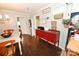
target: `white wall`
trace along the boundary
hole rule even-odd
[[[58,19],[60,20],[57,20],[57,30],[61,31],[60,32],[60,36],[59,43],[59,47],[63,49],[64,51],[67,39],[68,29],[67,27],[66,29],[62,23],[62,19]]]
[[[65,28],[63,24],[62,25],[62,20],[64,19],[53,19],[54,20],[58,21],[57,22],[57,30],[61,31],[60,32],[59,47],[61,47],[59,48],[65,49],[66,42],[68,30],[68,28]],[[64,17],[63,18],[65,17],[66,8],[64,4],[61,6],[53,9],[53,15],[59,14],[62,13],[64,14]]]
[[[79,3],[73,3],[72,6],[72,11],[70,12],[79,12]]]
[[[4,29],[8,29],[13,28],[17,34],[18,32],[18,28],[17,21],[17,17],[21,17],[21,20],[23,20],[23,23],[22,24],[24,25],[22,30],[23,32],[23,34],[29,34],[28,28],[29,30],[28,26],[27,22],[28,24],[27,19],[28,16],[27,15],[23,13],[17,12],[6,10],[0,10],[0,14],[8,14],[10,18],[10,20],[4,24],[0,24],[0,31],[1,33]],[[24,17],[24,18],[23,19],[23,17]],[[25,26],[26,26],[26,27],[25,28]]]
[[[39,10],[37,10],[34,14],[33,13],[31,17],[32,21],[32,36],[36,35],[35,34],[35,29],[37,28],[36,25],[36,18],[34,17],[39,16],[40,16],[40,26],[44,26],[46,30],[50,29],[51,27],[51,23],[50,22],[52,19],[51,15],[52,13],[50,8],[50,12],[46,14],[42,14],[42,10],[47,8],[50,7],[51,9],[51,4],[50,4],[44,7]],[[47,20],[46,21],[46,17],[50,16],[48,17],[51,17]],[[46,24],[45,25],[45,23],[46,23]]]
[[[50,4],[50,5],[43,8],[41,8],[41,10],[37,11],[35,15],[34,13],[33,17],[32,15],[33,23],[35,23],[35,16],[40,16],[41,17],[40,19],[41,21],[40,20],[41,24],[39,24],[43,26],[47,29],[50,29],[51,27],[51,21],[56,19],[53,18],[55,14],[63,13],[64,14],[64,18],[67,18],[68,13],[66,13],[67,9],[66,10],[66,5],[64,4],[59,3],[57,4],[53,5],[55,4]],[[60,42],[59,46],[60,48],[65,49],[66,41],[68,32],[68,28],[65,28],[62,23],[62,20],[64,19],[59,20],[61,19],[57,20],[57,28],[60,32],[60,40],[59,44]],[[51,9],[50,13],[43,15],[42,14],[42,10],[46,8],[48,7],[52,8]],[[36,24],[33,24],[33,27],[32,30],[33,28],[32,35],[35,35]],[[41,23],[43,22],[45,17],[48,17],[46,16],[50,16],[50,19],[48,20],[46,20],[46,24]]]

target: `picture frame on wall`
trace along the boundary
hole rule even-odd
[[[57,28],[57,21],[51,21],[51,29],[52,29],[56,30]]]
[[[40,16],[35,16],[36,22],[36,23],[37,28],[40,24]]]
[[[54,19],[63,19],[64,14],[63,13],[59,13],[59,14],[54,15]]]
[[[39,19],[40,16],[36,16],[36,19]]]

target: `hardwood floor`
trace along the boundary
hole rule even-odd
[[[56,47],[45,42],[41,40],[40,41],[36,39],[35,38],[28,35],[23,35],[24,38],[23,43],[23,48],[22,46],[23,50],[23,56],[59,56],[61,52],[61,49],[58,47]]]

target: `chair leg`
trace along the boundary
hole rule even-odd
[[[22,54],[21,44],[22,43],[18,42],[20,53],[21,56]]]
[[[15,54],[15,47],[16,46],[12,45],[12,52],[14,56]]]
[[[58,41],[58,48],[59,46],[59,39]]]

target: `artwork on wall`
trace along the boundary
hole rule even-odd
[[[38,27],[40,24],[40,16],[36,16],[36,26]]]
[[[58,14],[54,15],[54,19],[63,19],[63,13]]]
[[[39,16],[36,16],[36,19],[39,19]]]
[[[45,14],[50,12],[51,10],[51,8],[49,7],[47,8],[42,10],[42,14]]]
[[[57,21],[51,21],[51,29],[52,29],[56,30],[57,28]]]

